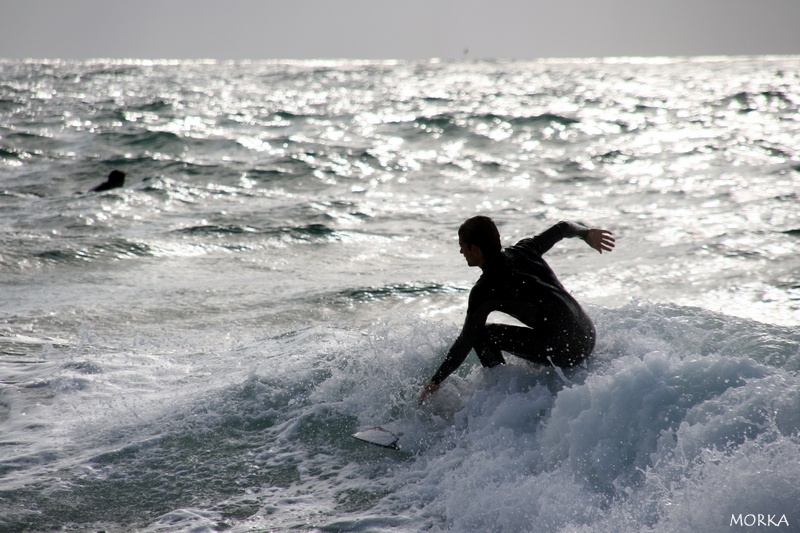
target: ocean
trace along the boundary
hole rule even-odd
[[[800,56],[510,61],[0,61],[0,532],[98,531],[185,532],[663,532],[800,531]],[[494,217],[507,246],[567,219],[614,231],[617,249],[600,255],[577,239],[562,241],[545,256],[567,289],[583,304],[599,331],[594,357],[572,370],[542,368],[510,356],[505,366],[484,370],[473,354],[424,407],[415,400],[460,331],[470,288],[480,274],[460,256],[456,231],[463,220],[478,213]],[[379,424],[401,428],[400,450],[381,449],[351,438],[353,432]],[[115,168],[126,173],[125,187],[90,193]]]

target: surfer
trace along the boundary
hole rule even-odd
[[[423,388],[418,403],[423,404],[446,378],[460,366],[473,347],[484,368],[506,363],[502,351],[542,365],[569,367],[579,363],[591,354],[595,343],[595,329],[591,320],[579,304],[564,288],[542,256],[563,238],[579,237],[600,253],[613,250],[616,241],[609,230],[586,227],[578,222],[561,221],[535,237],[523,239],[511,247],[502,250],[499,232],[492,218],[478,215],[464,222],[458,231],[460,251],[470,267],[479,267],[484,271],[470,292],[466,317],[462,330],[437,371]],[[526,325],[486,324],[487,316],[494,311],[504,312]]]
[[[124,185],[125,177],[125,173],[119,170],[112,170],[108,177],[107,181],[91,189],[89,192],[99,192],[113,189],[125,186]]]

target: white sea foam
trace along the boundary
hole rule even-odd
[[[726,317],[696,309],[638,303],[617,309],[592,309],[598,323],[615,323],[601,334],[595,356],[584,366],[560,373],[511,358],[508,365],[486,371],[473,361],[449,379],[426,408],[416,408],[415,398],[424,377],[434,368],[457,330],[453,325],[402,315],[389,316],[364,331],[316,327],[273,338],[218,342],[215,349],[165,365],[162,358],[135,356],[131,351],[173,350],[186,344],[175,338],[142,339],[122,358],[109,353],[105,362],[65,361],[59,371],[35,366],[32,375],[51,376],[46,387],[60,406],[41,407],[33,414],[30,442],[47,437],[17,460],[28,462],[24,477],[7,478],[4,486],[25,495],[28,486],[55,496],[78,487],[88,501],[103,501],[109,489],[131,499],[149,489],[154,508],[166,509],[146,530],[208,530],[228,520],[233,529],[308,527],[352,530],[567,531],[724,531],[733,512],[778,513],[797,524],[797,479],[800,385],[796,373],[800,340],[795,330],[745,321],[737,323],[738,336],[753,340],[745,349],[731,344],[725,335],[712,339],[689,333],[708,328]],[[403,432],[400,451],[384,451],[349,438],[353,430],[380,424],[393,424]],[[219,501],[210,507],[174,492],[183,484]],[[49,466],[55,459],[71,480],[53,477]],[[44,423],[53,411],[60,413],[58,423]],[[176,486],[172,476],[177,468],[184,481]],[[210,335],[194,341],[215,345]]]
[[[320,374],[310,397],[290,402],[275,435],[272,460],[285,453],[308,465],[299,472],[300,487],[288,492],[300,495],[312,485],[317,512],[310,521],[324,528],[392,530],[396,522],[375,517],[401,516],[400,526],[465,531],[688,531],[695,527],[722,532],[736,509],[785,514],[791,523],[800,519],[794,506],[799,420],[794,409],[800,390],[795,372],[756,360],[781,355],[773,346],[785,345],[792,363],[796,365],[798,334],[777,327],[764,339],[761,324],[742,322],[741,333],[762,335],[766,350],[752,357],[728,352],[725,338],[711,344],[688,335],[679,343],[668,343],[672,335],[709,325],[721,317],[699,310],[638,304],[619,310],[595,310],[601,320],[606,313],[627,319],[628,325],[602,334],[596,357],[584,367],[565,373],[566,384],[556,372],[516,360],[505,367],[487,370],[475,366],[450,379],[428,407],[420,411],[412,405],[420,384],[416,368],[429,366],[441,355],[453,328],[399,316],[378,324],[364,336],[333,332],[320,368],[318,352],[313,359]],[[389,422],[404,431],[400,452],[384,452],[360,443],[328,442],[327,438],[346,439],[348,430]],[[274,508],[269,517],[243,523],[296,525],[290,515],[298,510],[295,503]],[[625,348],[631,326],[652,331]],[[420,352],[407,349],[411,338],[423,340]],[[342,513],[342,499],[362,498]],[[260,383],[269,373],[261,364],[255,378]],[[343,523],[334,516],[349,515]]]

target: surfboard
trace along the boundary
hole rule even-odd
[[[399,449],[397,444],[400,437],[401,436],[379,426],[375,426],[352,434],[353,437],[359,440],[375,445],[392,449]]]

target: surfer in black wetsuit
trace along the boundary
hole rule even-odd
[[[469,265],[481,267],[483,273],[470,292],[465,322],[460,334],[437,371],[423,389],[418,400],[420,404],[439,388],[440,384],[463,363],[473,347],[482,365],[488,368],[505,363],[502,350],[538,364],[570,367],[579,363],[591,354],[595,343],[595,329],[591,320],[575,299],[566,291],[542,256],[563,238],[580,237],[598,252],[611,251],[616,244],[613,235],[608,230],[589,228],[579,223],[562,221],[535,237],[523,239],[513,246],[502,250],[498,230],[491,218],[478,216],[467,220],[459,229],[460,250]],[[486,324],[487,316],[494,311],[503,312],[522,322],[526,327],[501,324]]]

